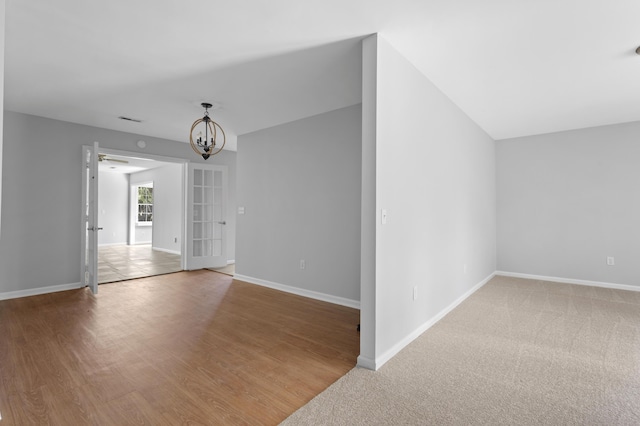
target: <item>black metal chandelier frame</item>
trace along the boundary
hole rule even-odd
[[[221,152],[226,142],[226,135],[221,126],[210,118],[209,115],[208,109],[213,107],[213,105],[209,103],[202,103],[201,105],[205,110],[204,116],[198,119],[192,124],[190,134],[190,142],[191,146],[196,153],[206,159]],[[204,124],[204,138],[202,135],[202,131],[194,140],[194,133],[201,124]],[[220,134],[222,138],[221,145],[218,138]]]

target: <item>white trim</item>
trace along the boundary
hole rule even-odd
[[[170,254],[181,255],[181,252],[178,250],[174,250],[163,248],[157,247],[153,247],[152,245],[152,250],[168,253]]]
[[[231,259],[233,260],[227,260],[227,265],[235,264],[235,259]]]
[[[45,294],[63,291],[72,290],[78,289],[84,287],[79,281],[78,283],[74,283],[29,289],[9,292],[0,293],[0,300],[5,300],[25,297]]]
[[[359,355],[357,358],[357,363],[356,367],[364,368],[367,369],[372,370],[376,370],[375,365],[376,367],[376,365],[375,361],[369,358]]]
[[[165,249],[166,248],[154,247],[152,245],[152,250],[154,250],[168,253],[170,254],[181,255],[181,252],[177,250]]]
[[[124,246],[128,245],[127,242],[118,242],[116,243],[102,243],[98,244],[98,247],[102,247],[117,246]]]
[[[594,281],[575,279],[564,278],[544,276],[529,274],[517,273],[502,271],[496,271],[495,275],[510,277],[537,280],[560,283],[581,285],[614,289],[640,292],[640,286],[611,283]]]
[[[489,281],[495,276],[495,272],[494,272],[459,297],[449,305],[408,335],[387,351],[377,358],[373,364],[373,370],[377,370],[399,352],[436,323]],[[358,357],[358,363],[360,363],[360,359]]]
[[[254,284],[297,295],[323,301],[353,308],[360,309],[360,302],[358,301],[331,295],[303,289],[256,278],[238,274],[235,274],[233,278],[242,281],[252,284]]]

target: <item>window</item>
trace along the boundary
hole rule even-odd
[[[152,183],[148,184],[142,185],[137,186],[137,225],[151,225],[153,220],[153,184]]]

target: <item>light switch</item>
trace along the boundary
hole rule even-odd
[[[245,208],[243,207],[238,207],[238,214],[240,215],[244,215],[245,213]]]

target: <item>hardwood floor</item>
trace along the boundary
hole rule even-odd
[[[0,425],[96,425],[277,424],[354,367],[359,350],[358,310],[309,299],[237,281],[226,275],[204,270],[192,272],[182,272],[101,286],[96,297],[85,289],[0,301]]]

